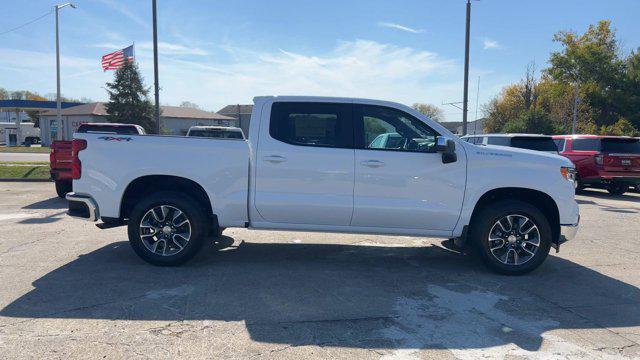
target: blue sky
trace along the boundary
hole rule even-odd
[[[350,96],[375,98],[405,103],[424,102],[441,105],[449,121],[461,120],[461,111],[441,103],[462,100],[464,45],[465,0],[366,1],[220,0],[158,0],[159,25],[161,104],[177,105],[183,101],[191,101],[208,110],[217,110],[226,104],[249,103],[254,96],[275,94]],[[611,19],[625,52],[640,47],[639,0],[553,0],[524,1],[516,0],[484,0],[473,2],[471,38],[470,119],[475,117],[477,80],[480,76],[480,106],[499,92],[502,87],[521,78],[529,62],[534,61],[539,69],[546,67],[549,52],[559,47],[551,39],[558,30],[584,31],[588,25],[603,19]],[[135,42],[137,59],[148,86],[152,86],[151,13],[150,0],[77,0],[78,9],[65,8],[61,12],[62,91],[67,96],[106,100],[104,85],[114,74],[100,69],[100,56]],[[0,36],[0,86],[11,90],[24,89],[46,94],[55,93],[54,19],[51,15],[25,28]],[[40,0],[4,2],[0,33],[47,12],[56,2]]]

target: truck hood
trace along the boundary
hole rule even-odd
[[[556,167],[574,167],[573,163],[568,159],[560,155],[546,152],[525,149],[495,145],[476,145],[464,142],[463,143],[467,150],[481,156],[501,156],[510,158],[513,160],[531,163],[544,164]]]

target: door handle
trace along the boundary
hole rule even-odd
[[[376,168],[384,166],[384,162],[377,160],[368,160],[360,162],[363,167],[364,166],[372,168]]]
[[[287,159],[284,157],[277,155],[272,155],[270,156],[265,156],[261,159],[263,159],[263,161],[271,163],[281,163],[286,161]]]

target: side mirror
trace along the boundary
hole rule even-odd
[[[455,141],[449,138],[442,136],[438,136],[436,140],[436,151],[442,154],[442,160],[443,164],[455,162],[457,161],[457,156],[455,152]]]

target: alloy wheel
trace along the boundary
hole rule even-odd
[[[490,252],[497,260],[506,265],[521,265],[531,260],[535,255],[541,245],[540,232],[536,224],[532,220],[525,216],[516,214],[511,214],[503,217],[496,221],[490,230],[488,239]]]
[[[179,253],[186,247],[191,237],[191,224],[185,213],[176,207],[168,205],[160,205],[153,208],[146,212],[141,221],[139,227],[140,238],[145,247],[151,252],[157,255],[166,256],[171,256]]]

